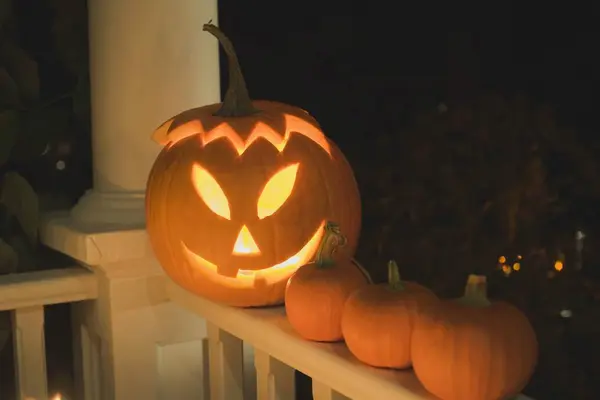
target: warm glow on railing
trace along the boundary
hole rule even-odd
[[[64,397],[59,393],[56,394],[49,398],[49,400],[68,400]],[[38,400],[32,397],[26,397],[25,400]]]

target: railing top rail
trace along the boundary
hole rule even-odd
[[[70,268],[47,270],[6,275],[0,276],[0,311],[9,310],[33,306],[67,303],[97,298],[98,293],[97,284],[97,279],[94,273],[80,267],[72,267]]]
[[[343,395],[356,400],[373,400],[374,398],[406,400],[414,400],[435,399],[420,384],[413,373],[409,371],[396,371],[375,369],[358,362],[349,352],[344,344],[326,344],[310,342],[299,337],[286,320],[284,307],[278,307],[259,309],[244,309],[234,308],[214,303],[196,296],[168,281],[167,288],[170,298],[179,305],[205,318],[215,325],[292,367],[320,381]]]

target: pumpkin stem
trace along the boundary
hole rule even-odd
[[[492,304],[491,303],[487,296],[487,281],[486,276],[481,275],[477,275],[471,274],[468,278],[466,286],[464,295],[459,301],[463,304],[470,306],[477,307],[486,307]]]
[[[398,266],[394,259],[388,262],[388,286],[390,290],[395,291],[400,291],[404,289],[404,286],[401,280]]]
[[[216,26],[210,22],[203,25],[203,31],[206,31],[213,35],[219,42],[227,56],[228,62],[228,73],[229,77],[228,88],[221,106],[214,115],[222,117],[243,117],[252,115],[259,112],[252,104],[236,53],[232,43],[226,35]]]
[[[333,266],[335,263],[333,257],[338,248],[346,245],[347,241],[346,237],[342,234],[338,224],[327,221],[324,227],[325,232],[318,249],[316,253],[316,260],[315,262],[319,268],[325,268]]]

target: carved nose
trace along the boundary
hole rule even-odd
[[[260,254],[260,250],[257,245],[252,236],[248,228],[244,225],[241,229],[237,237],[233,250],[233,254],[240,255],[255,255]]]

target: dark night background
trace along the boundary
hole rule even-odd
[[[385,278],[385,261],[396,258],[405,277],[426,284],[443,296],[459,296],[467,274],[477,271],[489,275],[491,293],[520,307],[530,318],[539,337],[541,352],[538,369],[525,393],[539,400],[565,398],[600,399],[600,250],[600,220],[599,131],[597,91],[600,85],[597,43],[600,37],[596,24],[598,6],[579,7],[572,3],[483,2],[478,6],[436,2],[301,2],[220,0],[219,26],[234,42],[252,98],[278,100],[306,109],[318,119],[327,135],[338,144],[354,167],[363,198],[364,224],[358,258],[379,282]],[[63,196],[56,204],[71,205],[91,185],[89,115],[85,100],[86,86],[85,6],[83,0],[24,0],[14,2],[15,39],[34,56],[40,67],[42,97],[53,98],[76,87],[77,97],[65,99],[71,116],[57,134],[44,140],[51,148],[43,156],[11,161],[1,170],[19,170],[42,196]],[[48,328],[49,364],[60,365],[70,343],[62,332],[66,307],[49,307]],[[501,254],[511,260],[523,254],[522,268],[517,272],[496,263]],[[573,240],[576,230],[586,233],[584,252],[577,253]],[[555,259],[564,261],[564,271],[551,271]],[[53,168],[59,160],[67,162],[64,171]],[[222,58],[223,89],[226,85],[226,64]],[[11,365],[10,354],[3,353],[4,365]],[[573,315],[562,318],[566,309]]]

